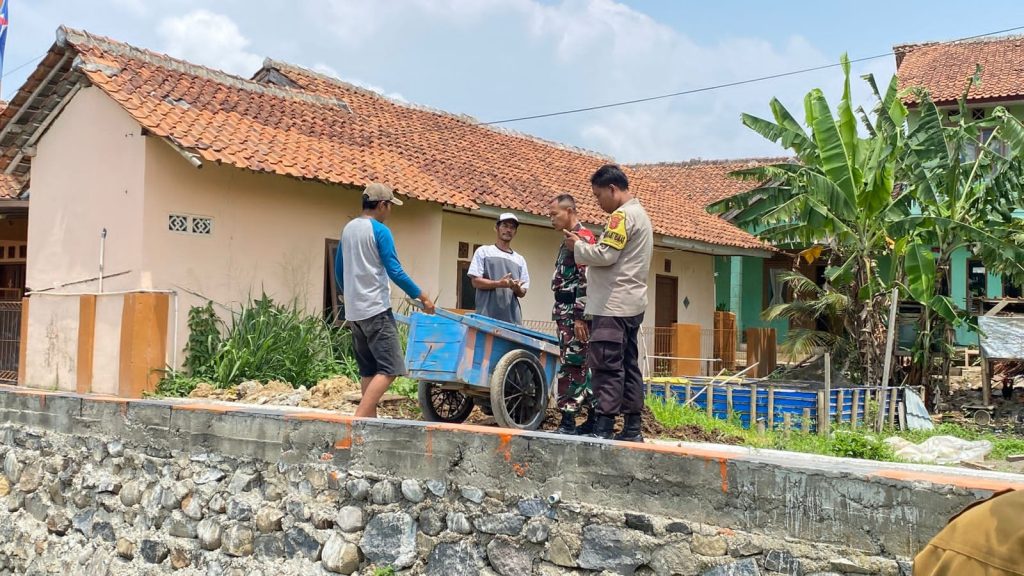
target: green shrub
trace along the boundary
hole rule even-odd
[[[418,381],[404,376],[401,376],[396,379],[389,388],[388,392],[414,399],[418,398]]]
[[[194,377],[209,377],[217,354],[222,342],[222,323],[214,310],[212,302],[208,302],[205,306],[192,307],[189,312],[187,324],[189,331],[189,337],[186,344],[185,353],[184,369],[187,374]]]
[[[287,307],[277,304],[264,294],[260,299],[247,303],[235,317],[213,359],[213,378],[216,384],[224,387],[248,380],[266,381],[275,380],[289,383],[295,386],[312,386],[321,380],[339,374],[339,365],[335,357],[334,343],[330,327],[320,318],[306,315],[294,306]]]
[[[187,397],[199,384],[203,382],[203,379],[187,375],[181,372],[173,371],[167,371],[164,376],[158,383],[156,389],[151,396],[166,397]]]
[[[890,461],[895,459],[894,450],[879,436],[857,431],[843,429],[834,431],[827,441],[828,454],[835,456],[857,458],[871,460]]]

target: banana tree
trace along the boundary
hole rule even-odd
[[[867,133],[865,137],[859,136],[857,117],[851,103],[848,59],[843,55],[844,90],[834,116],[822,91],[815,88],[803,99],[808,133],[776,98],[770,102],[774,122],[744,113],[741,120],[748,128],[794,152],[795,162],[774,164],[733,172],[734,176],[760,183],[756,188],[710,206],[716,212],[736,211],[733,221],[781,248],[802,249],[817,245],[829,256],[826,277],[830,289],[844,296],[846,305],[842,329],[855,344],[857,373],[850,375],[866,383],[880,383],[884,346],[884,311],[888,299],[887,282],[880,274],[878,257],[889,252],[890,227],[910,215],[910,200],[903,189],[896,186],[895,173],[904,153],[905,133],[902,128],[907,111],[897,94],[896,79],[892,79],[884,96],[875,91],[878,101],[872,119],[863,109],[857,109]],[[867,76],[868,83],[875,86],[873,77]]]
[[[954,341],[954,325],[969,320],[967,313],[957,309],[948,298],[952,282],[951,259],[956,250],[967,249],[983,260],[987,270],[1024,279],[1023,229],[1020,220],[1012,215],[1024,198],[1024,125],[1001,107],[996,107],[986,118],[976,119],[966,105],[970,89],[981,78],[980,66],[965,88],[951,117],[937,106],[926,91],[915,90],[908,94],[916,101],[919,119],[908,132],[906,150],[898,169],[898,178],[905,183],[914,201],[914,212],[896,226],[897,232],[910,238],[915,248],[907,254],[923,266],[907,266],[907,286],[919,286],[916,295],[942,299],[924,305],[915,357],[914,380],[930,384],[933,371],[932,353],[942,353],[941,374],[948,374],[950,352]],[[918,250],[928,245],[927,257]],[[932,284],[925,293],[923,282]]]

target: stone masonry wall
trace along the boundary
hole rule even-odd
[[[804,501],[822,502],[808,471],[788,470],[786,495],[806,527],[771,520],[795,513],[772,513],[778,495],[750,493],[735,460],[695,457],[712,481],[707,490],[681,455],[542,435],[497,433],[490,429],[357,420],[320,413],[297,413],[150,402],[99,401],[71,395],[0,392],[0,574],[124,575],[165,573],[258,576],[312,574],[385,574],[388,566],[400,574],[460,575],[603,574],[758,575],[909,574],[908,554],[892,550],[922,526],[932,526],[932,510],[918,509],[915,520],[888,534],[863,535],[879,527],[877,520],[846,530],[847,541],[835,541],[836,506],[811,510]],[[909,493],[930,493],[940,515],[1006,483],[993,479],[973,481],[985,487],[906,485]],[[700,506],[681,505],[680,485],[655,475],[668,456],[699,499],[717,493],[725,499]],[[871,504],[883,515],[908,516],[898,508],[907,495],[893,492],[893,480],[876,480],[888,490]],[[832,474],[850,500],[869,498],[874,493]],[[746,515],[723,503],[764,499],[760,512]],[[619,451],[650,457],[643,468],[621,460]],[[561,469],[561,474],[546,474],[541,463]],[[817,528],[821,538],[796,537]],[[594,464],[603,467],[604,474],[587,474]]]

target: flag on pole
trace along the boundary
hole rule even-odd
[[[3,69],[4,60],[8,26],[8,0],[0,0],[0,73],[2,73]]]

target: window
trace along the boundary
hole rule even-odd
[[[337,284],[335,280],[335,259],[339,243],[337,239],[327,239],[325,243],[324,278],[323,307],[325,320],[338,326],[343,319],[344,311],[341,301],[341,294],[339,293]]]
[[[172,214],[168,214],[168,230],[177,233],[197,235],[211,235],[213,226],[213,218],[209,217],[188,215],[186,214]]]
[[[456,308],[464,310],[475,310],[475,291],[468,273],[470,262],[466,260],[457,262],[457,277],[456,281],[457,291],[457,299]]]
[[[1008,298],[1019,299],[1024,296],[1024,292],[1021,285],[1013,281],[1011,277],[1005,275],[1002,280],[1003,284],[1003,297]]]
[[[967,289],[966,293],[967,305],[967,310],[972,313],[979,314],[982,312],[982,305],[981,300],[987,297],[987,273],[984,264],[979,260],[967,260]]]
[[[192,217],[192,233],[200,235],[210,235],[212,232],[212,219],[205,217]]]
[[[188,231],[188,216],[177,214],[170,214],[168,220],[168,231],[187,233]]]

